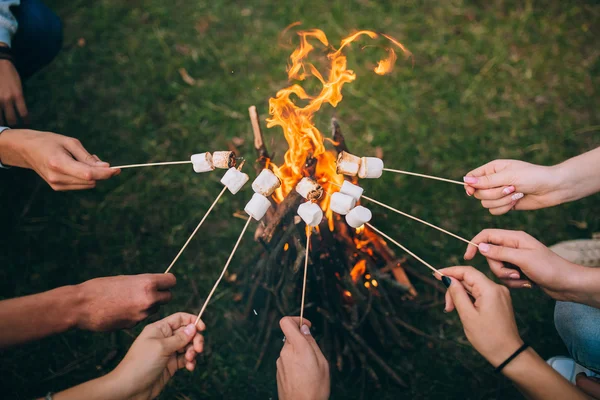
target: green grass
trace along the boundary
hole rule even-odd
[[[389,166],[460,179],[470,169],[496,158],[515,158],[549,165],[600,145],[598,26],[600,6],[583,2],[446,1],[358,2],[333,1],[255,2],[250,6],[231,1],[147,0],[82,2],[49,1],[63,18],[66,27],[65,48],[52,65],[25,84],[35,128],[78,137],[90,151],[115,164],[187,158],[193,152],[225,148],[234,137],[246,139],[239,152],[253,157],[247,107],[255,103],[265,118],[268,98],[287,83],[285,69],[292,46],[278,42],[278,34],[289,24],[300,19],[304,28],[322,28],[334,44],[353,29],[374,29],[399,38],[414,54],[416,63],[402,62],[392,75],[381,78],[369,71],[377,49],[351,50],[349,60],[359,79],[344,88],[345,99],[335,110],[325,106],[316,119],[319,127],[327,132],[329,117],[337,115],[351,148],[368,155],[380,146]],[[38,292],[100,276],[163,271],[219,190],[217,175],[198,175],[183,167],[129,170],[89,192],[54,193],[29,171],[2,171],[2,259],[0,294],[6,298]],[[549,245],[561,240],[587,237],[600,230],[599,196],[548,210],[492,217],[459,187],[410,177],[390,176],[365,184],[373,196],[469,238],[488,226],[525,230]],[[441,308],[412,314],[410,323],[442,339],[442,345],[414,336],[415,349],[395,355],[391,360],[411,386],[400,390],[384,379],[381,389],[364,388],[364,398],[439,398],[484,399],[517,397],[516,391],[468,346],[457,317],[441,313]],[[233,295],[241,289],[224,283],[206,314],[209,353],[194,374],[180,373],[165,390],[162,398],[265,398],[276,397],[274,370],[275,354],[269,354],[261,370],[253,371],[259,347],[249,340],[256,322],[242,323]],[[0,386],[14,398],[26,398],[59,390],[113,369],[139,330],[106,334],[71,332],[1,353]],[[212,231],[196,238],[176,266],[178,284],[173,302],[161,311],[161,315],[201,305],[201,298],[190,299],[194,280],[201,296],[209,290],[243,222],[231,216],[250,196],[248,189],[223,201],[209,221]],[[464,244],[416,223],[375,210],[377,224],[435,265],[461,264]],[[519,325],[525,338],[545,357],[566,352],[552,325],[553,303],[538,290],[513,294]],[[363,389],[342,378],[333,387],[334,398],[358,398]],[[280,130],[266,131],[269,146],[281,156],[286,146]],[[197,82],[193,87],[182,80],[177,70],[184,67]],[[239,253],[257,247],[247,239]],[[236,257],[231,270],[239,269],[243,257]],[[104,359],[114,350],[118,356],[102,365]],[[488,270],[479,257],[472,265]]]

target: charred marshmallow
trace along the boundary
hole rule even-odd
[[[378,178],[382,175],[384,164],[382,160],[378,158],[374,157],[362,157],[361,162],[360,168],[358,174],[359,178]]]
[[[267,211],[271,207],[271,203],[268,198],[258,193],[254,193],[252,199],[245,205],[244,211],[251,217],[258,221],[263,218]]]
[[[363,188],[348,181],[344,181],[344,182],[341,187],[340,192],[344,194],[348,195],[352,197],[357,201],[360,199],[363,193]]]
[[[331,194],[330,205],[331,210],[341,215],[346,215],[355,207],[356,203],[356,199],[348,195],[338,192]]]
[[[193,168],[196,173],[199,173],[211,171],[215,169],[212,156],[209,152],[204,153],[196,154],[191,156],[191,161],[193,165]]]
[[[372,214],[370,210],[365,207],[359,205],[354,208],[347,214],[345,218],[347,223],[353,228],[357,228],[363,225],[371,220]]]
[[[252,188],[255,192],[267,197],[272,195],[275,190],[281,186],[281,182],[277,176],[269,169],[263,169],[261,172],[253,182],[252,184]]]
[[[336,166],[336,173],[345,175],[354,176],[358,174],[361,164],[361,158],[344,151],[341,151],[338,156]]]
[[[235,154],[231,151],[215,151],[212,156],[213,158],[213,165],[218,168],[225,169],[231,168],[236,166],[236,159]]]
[[[307,225],[311,227],[314,227],[319,225],[323,217],[323,212],[321,208],[318,204],[310,202],[305,202],[299,206],[297,211],[298,215],[302,218]]]
[[[301,196],[310,201],[315,201],[321,198],[324,191],[322,187],[316,182],[309,178],[305,177],[300,180],[296,186],[296,190]]]
[[[221,180],[221,183],[227,187],[232,194],[236,194],[243,186],[249,179],[248,175],[239,171],[235,168],[230,168],[225,174]]]

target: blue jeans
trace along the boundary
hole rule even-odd
[[[557,301],[554,316],[556,328],[567,348],[572,358],[579,364],[597,373],[600,373],[600,309],[581,304],[568,302],[563,302]]]
[[[15,59],[15,66],[20,75],[23,80],[29,77],[52,61],[61,49],[63,36],[61,19],[39,0],[21,0],[21,4],[14,10],[14,14],[18,22],[18,29],[12,41],[12,49]]]

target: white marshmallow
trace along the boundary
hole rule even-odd
[[[348,214],[352,210],[356,204],[356,199],[348,195],[339,192],[331,194],[330,205],[331,210],[339,214],[344,215]]]
[[[361,178],[378,178],[382,175],[384,164],[382,160],[378,158],[374,157],[362,157],[361,162],[360,168],[357,175]]]
[[[251,217],[258,221],[263,218],[267,211],[271,207],[271,203],[268,198],[258,193],[254,193],[252,199],[245,205],[244,211]]]
[[[336,164],[336,173],[345,175],[354,176],[358,174],[359,169],[361,165],[361,158],[344,151],[339,153]]]
[[[221,179],[221,183],[227,187],[232,194],[236,194],[243,186],[249,179],[248,175],[239,171],[235,168],[230,168]]]
[[[361,187],[350,182],[345,180],[340,189],[340,192],[344,194],[348,195],[354,198],[358,201],[361,197],[364,191]]]
[[[296,190],[301,196],[310,201],[319,200],[322,196],[324,191],[322,187],[315,181],[309,178],[305,177],[300,180],[296,186]]]
[[[271,195],[275,190],[281,186],[281,182],[277,176],[269,169],[263,169],[261,172],[253,182],[252,184],[252,188],[255,192],[267,197]]]
[[[203,153],[195,154],[191,156],[191,161],[193,165],[193,168],[196,173],[199,173],[211,171],[215,169],[213,162],[212,156],[209,152]]]
[[[305,202],[298,207],[297,213],[304,221],[308,226],[314,227],[319,225],[323,217],[323,212],[321,208],[318,204],[310,202]]]
[[[371,220],[372,214],[370,210],[365,207],[359,205],[351,210],[345,217],[347,224],[354,228],[358,228]]]
[[[213,165],[218,168],[225,169],[231,168],[236,166],[236,159],[235,154],[231,151],[214,151],[213,154]]]

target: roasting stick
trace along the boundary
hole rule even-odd
[[[253,218],[249,217],[228,259],[226,263],[220,276],[213,287],[206,300],[200,312],[199,313],[195,323],[197,325],[203,314],[211,298],[223,277],[237,249],[239,245],[244,234]]]
[[[164,165],[190,164],[193,162],[191,161],[188,160],[184,161],[180,161],[162,162],[152,163],[138,164],[134,164],[109,167],[112,169],[137,168],[135,167],[159,166]]]
[[[383,171],[394,172],[394,173],[410,175],[415,176],[442,181],[452,183],[463,186],[466,184],[463,182],[458,181],[439,177],[416,173],[400,170],[385,168],[383,168]]]
[[[307,233],[306,252],[304,266],[304,273],[303,284],[301,304],[300,315],[300,319],[299,326],[302,327],[303,321],[304,306],[305,300],[305,295],[307,276],[307,271],[309,256],[310,236],[311,238],[312,228],[309,226],[307,226]]]
[[[192,239],[204,222],[210,213],[227,189],[227,186],[225,186],[207,211],[202,219],[183,246],[172,262],[169,266],[164,273],[168,273],[181,255]]]

